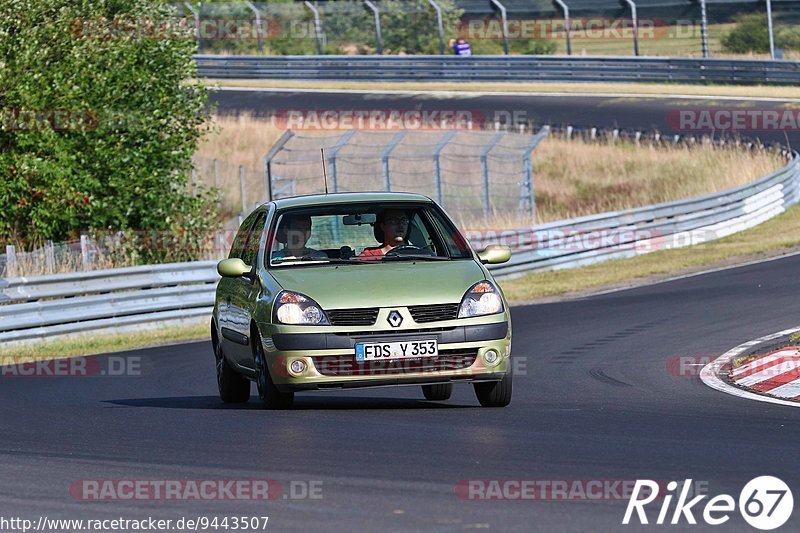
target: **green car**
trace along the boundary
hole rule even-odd
[[[482,406],[501,407],[508,405],[512,395],[510,308],[485,264],[508,262],[510,249],[494,245],[476,254],[451,220],[435,202],[422,195],[398,193],[345,193],[280,199],[260,206],[244,220],[233,242],[229,258],[218,263],[219,281],[211,325],[219,392],[223,402],[244,403],[250,398],[250,381],[255,381],[264,408],[290,408],[296,391],[329,390],[382,386],[421,385],[426,400],[448,400],[454,383],[471,383]]]

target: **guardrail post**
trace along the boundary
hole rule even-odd
[[[442,206],[444,205],[443,196],[443,191],[441,173],[441,163],[440,159],[441,153],[446,146],[458,132],[458,130],[451,130],[445,134],[443,138],[438,142],[434,149],[433,154],[434,186],[435,186],[437,203]]]
[[[633,0],[625,0],[628,4],[630,6],[632,19],[633,41],[634,45],[634,52],[635,56],[639,56],[638,28],[638,24],[637,7]]]
[[[198,53],[202,53],[201,44],[201,26],[199,14],[199,10],[197,10],[188,2],[184,2],[184,4],[187,8],[193,14],[195,21],[196,37],[198,48]]]
[[[266,198],[266,201],[273,201],[273,187],[272,164],[273,159],[291,138],[295,136],[294,132],[291,130],[287,130],[270,149],[264,158],[264,182]]]
[[[565,35],[566,41],[567,55],[572,55],[571,40],[570,32],[571,28],[571,23],[570,19],[569,8],[566,3],[562,0],[555,0],[557,4],[561,7],[563,12],[565,25]]]
[[[436,11],[437,15],[437,19],[439,38],[439,43],[440,55],[444,55],[444,34],[442,12],[440,6],[433,0],[427,0],[430,4]]]
[[[699,0],[701,9],[701,39],[703,58],[709,58],[708,39],[708,26],[707,9],[706,0]]]
[[[259,52],[263,52],[263,43],[262,39],[263,31],[260,13],[255,5],[251,1],[247,0],[245,3],[253,12],[255,16],[256,20],[257,44]]]
[[[239,169],[240,186],[242,214],[245,214],[247,211],[246,192],[245,187],[245,168],[240,164]]]
[[[488,217],[490,210],[490,184],[488,164],[488,154],[502,139],[505,133],[501,132],[495,134],[488,143],[482,150],[480,156],[482,183],[483,209],[484,217]]]
[[[318,55],[323,55],[322,36],[320,15],[318,10],[310,1],[306,0],[303,4],[310,10],[311,10],[314,16],[315,28],[315,35],[317,43],[317,47]]]
[[[771,59],[775,60],[775,53],[774,32],[773,25],[772,4],[771,0],[766,0],[767,15],[768,21],[768,28],[770,48],[770,55]]]
[[[378,7],[369,0],[365,0],[365,4],[373,11],[374,15],[376,32],[377,44],[377,54],[382,56],[382,37],[381,28],[380,13]]]
[[[16,251],[16,247],[13,245],[6,245],[6,272],[5,277],[9,278],[18,276],[18,264]]]
[[[89,246],[89,241],[88,236],[82,234],[80,237],[80,242],[82,265],[83,272],[90,271],[91,262]]]
[[[383,177],[384,179],[384,190],[388,192],[391,191],[391,181],[389,159],[391,153],[407,134],[406,130],[398,132],[383,151],[381,156]]]
[[[331,162],[330,167],[331,186],[332,192],[336,193],[339,190],[337,162],[336,160],[338,153],[356,133],[356,130],[350,130],[342,135],[337,141],[328,153]]]
[[[504,5],[498,0],[490,0],[499,9],[501,13],[503,34],[504,46],[504,54],[509,55],[508,28],[507,15],[507,11]]]
[[[46,240],[44,248],[46,270],[48,274],[53,274],[55,271],[55,262],[54,245],[52,240]]]

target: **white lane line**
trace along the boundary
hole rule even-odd
[[[554,92],[510,92],[488,91],[484,92],[466,91],[447,91],[435,90],[431,91],[409,90],[372,90],[350,89],[329,89],[246,87],[220,86],[217,90],[249,92],[307,93],[312,94],[328,94],[332,93],[343,94],[391,95],[432,96],[440,97],[469,99],[468,98],[491,96],[501,96],[564,97],[619,98],[634,98],[638,100],[655,99],[712,100],[756,102],[800,103],[800,98],[753,97],[743,96],[689,95],[618,93],[576,93]]]
[[[798,356],[798,351],[793,349],[791,350],[783,350],[758,359],[745,365],[739,367],[731,373],[731,377],[736,377],[755,369],[766,365],[770,365],[776,361],[782,359],[786,356]]]
[[[795,327],[756,339],[742,344],[730,350],[707,365],[701,370],[700,379],[708,386],[716,390],[742,398],[792,407],[800,407],[800,403],[756,394],[733,386],[722,380],[717,374],[730,363],[733,359],[748,350],[760,344],[800,331],[800,327]]]
[[[795,371],[800,365],[800,360],[795,359],[782,362],[780,364],[771,366],[749,376],[736,380],[736,383],[745,386],[749,387],[780,376],[787,373]]]

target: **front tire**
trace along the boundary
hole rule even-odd
[[[478,400],[483,407],[504,407],[510,404],[512,394],[512,376],[509,372],[501,380],[496,382],[474,383],[474,389]]]
[[[426,400],[435,401],[444,401],[449,399],[452,395],[453,385],[449,382],[444,384],[422,385],[422,390]]]
[[[226,403],[245,403],[249,400],[251,387],[249,381],[234,370],[226,359],[218,342],[214,346],[216,362],[216,371],[219,394],[222,401]]]
[[[256,382],[260,400],[264,409],[288,409],[293,405],[294,397],[294,392],[282,392],[278,390],[271,377],[261,341],[260,337],[257,332],[253,332],[252,339],[254,343],[254,358],[258,372],[258,376]]]

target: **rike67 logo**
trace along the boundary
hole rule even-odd
[[[716,526],[728,522],[737,508],[737,502],[732,495],[722,494],[715,496],[704,502],[708,495],[704,494],[691,497],[690,492],[693,480],[687,478],[682,485],[675,481],[667,483],[665,495],[659,492],[659,483],[652,480],[637,480],[627,506],[622,524],[638,523],[648,525],[653,516],[648,517],[645,507],[659,499],[661,504],[655,523],[659,525],[668,524],[674,525],[684,523],[694,525],[698,523],[696,513],[708,525]],[[760,476],[749,481],[744,487],[738,497],[738,511],[749,525],[760,530],[773,530],[785,524],[789,519],[793,510],[793,495],[788,485],[778,478],[771,476]],[[672,501],[676,502],[673,508]]]

